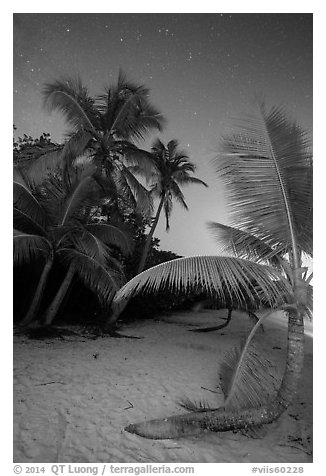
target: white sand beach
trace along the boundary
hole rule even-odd
[[[123,431],[128,424],[156,418],[162,418],[186,412],[178,403],[184,396],[197,401],[205,400],[215,407],[224,401],[218,382],[218,368],[221,357],[252,325],[245,314],[234,311],[231,323],[224,329],[209,333],[187,332],[195,327],[220,324],[217,315],[226,317],[227,310],[212,311],[204,310],[141,321],[126,325],[122,331],[127,334],[142,336],[139,340],[101,337],[94,340],[79,336],[68,336],[63,339],[32,340],[20,335],[14,337],[14,463],[51,462],[93,463],[97,462],[128,463],[175,463],[306,463],[312,461],[312,333],[309,324],[306,334],[306,350],[303,380],[294,403],[278,422],[268,425],[266,434],[259,438],[250,438],[240,433],[216,433],[208,432],[175,440],[150,440]],[[278,368],[283,368],[286,349],[286,321],[277,314],[265,326],[265,333],[261,336],[266,340]]]

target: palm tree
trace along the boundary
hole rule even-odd
[[[195,165],[189,161],[185,152],[178,150],[178,144],[177,140],[170,140],[166,146],[158,139],[153,143],[151,156],[153,164],[153,170],[151,176],[151,192],[153,196],[158,198],[159,202],[157,210],[149,231],[138,268],[138,274],[143,271],[151,242],[154,233],[160,217],[162,210],[164,210],[166,221],[166,231],[170,229],[169,221],[172,211],[173,203],[173,199],[179,203],[187,210],[189,210],[179,185],[200,184],[207,187],[206,183],[199,179],[189,175],[195,172]]]
[[[99,299],[107,304],[121,284],[122,274],[120,264],[111,256],[110,246],[114,245],[126,253],[131,251],[130,242],[126,234],[116,226],[109,224],[99,224],[89,221],[91,208],[98,204],[101,196],[101,188],[94,177],[94,167],[75,170],[75,175],[69,174],[69,187],[64,187],[62,181],[54,177],[41,187],[31,190],[26,184],[14,182],[14,264],[21,264],[42,257],[46,261],[29,309],[21,324],[26,326],[36,317],[47,281],[55,259],[59,260],[64,265],[69,265],[66,276],[58,292],[46,313],[45,321],[47,325],[51,324],[74,276],[77,274],[85,284],[98,295]]]
[[[162,130],[164,119],[157,109],[152,106],[148,100],[149,92],[144,86],[134,84],[126,79],[120,71],[117,86],[106,87],[104,93],[93,98],[89,95],[88,91],[79,78],[75,79],[71,78],[55,81],[46,85],[43,92],[45,107],[51,111],[59,111],[64,115],[69,127],[66,143],[62,147],[54,146],[40,152],[37,158],[24,165],[29,177],[36,182],[42,181],[48,170],[52,170],[59,165],[63,166],[63,175],[78,158],[86,157],[96,165],[98,175],[104,175],[110,180],[109,195],[117,204],[119,195],[127,196],[130,201],[141,210],[147,212],[151,211],[151,201],[148,192],[129,169],[136,164],[143,174],[148,174],[151,165],[147,156],[142,154],[133,155],[139,150],[135,143],[145,138],[147,134],[153,130]]]
[[[169,220],[172,212],[173,204],[173,199],[177,200],[187,211],[188,208],[181,190],[180,186],[194,183],[203,185],[207,187],[206,183],[199,179],[189,175],[195,171],[195,165],[189,161],[185,152],[178,150],[178,144],[177,140],[170,140],[166,146],[157,138],[152,147],[152,151],[150,154],[145,151],[135,151],[136,158],[140,153],[144,156],[148,156],[152,167],[149,171],[148,179],[151,184],[151,194],[159,199],[159,203],[147,237],[138,267],[137,274],[141,273],[144,268],[154,233],[160,217],[162,210],[164,210],[166,219],[166,230],[169,231]],[[124,306],[114,307],[106,323],[106,328],[109,330],[114,328],[119,317],[127,303],[125,300]],[[140,166],[134,165],[131,170],[138,172]]]
[[[218,295],[222,302],[228,302],[231,296],[234,306],[246,307],[248,302],[256,303],[257,297],[273,309],[283,309],[288,317],[288,341],[286,367],[280,384],[275,394],[271,394],[265,399],[239,401],[230,405],[227,397],[224,407],[206,411],[197,411],[160,420],[154,420],[128,426],[127,431],[151,438],[173,438],[203,428],[219,431],[244,429],[274,421],[289,407],[296,392],[301,376],[304,357],[304,315],[310,312],[311,302],[311,276],[307,278],[307,269],[302,266],[302,255],[312,256],[312,165],[309,135],[288,117],[282,107],[274,107],[268,112],[262,102],[259,116],[247,116],[244,121],[240,121],[234,132],[222,139],[220,156],[216,162],[217,171],[225,182],[235,227],[228,230],[218,225],[214,227],[224,233],[224,239],[238,256],[190,257],[172,261],[147,270],[135,277],[119,290],[114,300],[117,307],[131,296],[141,292],[155,292],[163,286],[175,291],[201,287],[209,293]],[[239,367],[245,360],[239,350],[240,359],[233,359]],[[234,374],[228,377],[228,383],[234,381]],[[238,387],[244,390],[244,385],[237,381]],[[259,328],[261,318],[253,330]],[[258,290],[252,283],[259,283]],[[248,351],[247,344],[243,350]],[[261,390],[264,385],[256,387]]]

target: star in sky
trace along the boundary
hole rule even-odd
[[[218,149],[218,138],[224,133],[230,118],[247,111],[252,105],[255,94],[263,94],[271,105],[285,104],[304,128],[312,129],[312,14],[221,14],[217,13],[197,14],[123,14],[23,13],[14,15],[14,122],[17,127],[16,136],[25,134],[37,137],[43,132],[50,132],[54,141],[62,141],[67,128],[59,113],[49,115],[42,107],[42,88],[45,83],[63,77],[79,75],[92,94],[101,94],[105,85],[114,83],[121,68],[132,81],[149,87],[151,100],[167,118],[167,127],[160,137],[164,142],[176,138],[197,166],[196,175],[211,185],[208,190],[185,189],[186,200],[192,213],[190,223],[187,213],[175,207],[169,235],[164,232],[164,225],[159,225],[158,233],[164,248],[183,254],[213,253],[216,249],[204,223],[212,220],[226,222],[227,218],[222,188],[212,169],[211,161]],[[142,146],[149,148],[155,137],[149,137]]]

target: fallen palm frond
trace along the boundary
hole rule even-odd
[[[188,398],[189,397],[184,397],[179,401],[179,405],[187,410],[191,412],[199,411],[203,411],[203,412],[216,409],[218,408],[212,408],[210,404],[208,402],[201,400],[197,402],[198,401],[193,401]]]
[[[280,382],[275,368],[271,362],[263,346],[253,340],[258,329],[272,312],[268,312],[259,319],[246,340],[229,351],[224,357],[220,365],[220,386],[226,399],[221,407],[214,408],[205,401],[192,401],[186,397],[179,402],[181,406],[190,412],[190,414],[180,415],[162,420],[153,420],[127,427],[126,431],[150,438],[172,438],[186,434],[193,434],[205,429],[217,431],[227,431],[234,428],[237,417],[250,412],[252,416],[252,422],[243,426],[240,418],[237,426],[239,430],[247,431],[258,425],[255,410],[260,408],[273,398],[277,392]]]

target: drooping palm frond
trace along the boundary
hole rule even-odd
[[[127,77],[120,71],[117,85],[106,89],[106,94],[98,96],[98,107],[105,119],[105,123],[102,123],[102,127],[106,129],[109,136],[114,134],[121,138],[130,140],[137,139],[135,140],[143,139],[148,133],[154,129],[161,131],[164,123],[164,119],[157,109],[150,104],[148,100],[149,90],[143,86],[135,84],[125,78]]]
[[[23,169],[27,176],[30,182],[35,185],[39,185],[48,177],[49,173],[55,171],[58,167],[62,167],[64,164],[64,145],[59,145],[49,150],[45,151],[41,154],[37,154],[33,155],[27,164]]]
[[[186,210],[188,210],[188,205],[186,204],[184,195],[181,190],[178,184],[174,180],[170,185],[170,190],[173,196],[182,207]]]
[[[126,159],[129,171],[136,174],[143,176],[148,182],[156,171],[155,163],[151,154],[145,150],[140,149],[134,146],[132,147],[129,145],[124,145],[123,153]]]
[[[66,78],[68,79],[59,80],[46,84],[43,91],[44,101],[44,106],[51,111],[56,110],[62,113],[70,126],[77,132],[81,129],[85,129],[90,131],[95,135],[97,135],[96,128],[98,121],[98,114],[94,105],[94,101],[89,95],[86,87],[82,83],[80,78]]]
[[[105,268],[102,264],[95,259],[77,250],[67,248],[63,248],[58,253],[59,258],[65,262],[73,262],[75,270],[81,280],[103,303],[108,304],[111,300],[121,285],[124,279],[123,273],[118,270]]]
[[[153,204],[152,197],[148,190],[143,186],[124,164],[119,164],[120,172],[119,176],[117,177],[118,189],[122,195],[124,195],[134,204],[136,209],[146,215],[152,214],[153,208]]]
[[[208,187],[207,183],[195,177],[188,176],[183,172],[185,171],[180,171],[180,173],[178,172],[177,171],[174,175],[174,179],[176,180],[182,185],[198,184]]]
[[[94,193],[98,193],[98,186],[93,176],[85,175],[87,176],[77,181],[75,185],[71,187],[70,193],[67,194],[63,203],[62,202],[62,207],[60,223],[61,225],[65,225],[68,220],[77,212],[80,211],[81,207],[85,207],[88,200],[91,200],[94,204]]]
[[[25,186],[25,187],[29,188],[30,184],[26,174],[23,169],[24,168],[20,168],[19,165],[18,165],[14,163],[13,170],[13,181],[20,184]]]
[[[71,247],[88,256],[99,262],[102,266],[106,266],[107,259],[109,255],[109,251],[108,247],[91,233],[82,227],[73,230],[69,230],[67,234],[62,237],[60,241],[60,245],[64,247]]]
[[[41,204],[36,198],[33,194],[31,190],[26,187],[23,183],[13,182],[13,197],[14,207],[18,209],[29,217],[33,221],[41,227],[44,228],[48,225],[48,218],[45,210]]]
[[[310,142],[305,132],[293,122],[288,119],[282,108],[274,108],[267,113],[263,104],[260,108],[260,115],[247,117],[237,125],[234,133],[222,139],[221,152],[216,162],[217,171],[226,185],[232,216],[235,224],[242,230],[254,235],[271,247],[285,253],[292,248],[296,257],[301,250],[311,254],[312,246],[312,180]],[[308,172],[302,175],[302,171]]]
[[[38,223],[33,220],[29,215],[14,207],[13,212],[13,221],[14,229],[30,234],[35,234],[46,237],[47,233],[45,229]]]
[[[283,290],[284,295],[291,295],[292,290],[289,284],[276,269],[238,258],[213,256],[198,256],[177,259],[160,264],[143,272],[132,279],[120,289],[115,297],[114,301],[118,306],[124,300],[134,295],[142,293],[155,293],[164,288],[176,292],[190,291],[199,289],[215,296],[223,303],[233,302],[234,307],[247,308],[248,302],[252,302],[255,308],[257,298],[263,298],[270,307],[281,305],[283,298],[279,290]],[[259,294],[251,283],[259,282]]]
[[[160,113],[159,109],[149,103],[147,98],[144,94],[140,99],[138,107],[140,111],[138,110],[134,117],[134,119],[127,123],[127,132],[125,127],[124,129],[124,133],[126,136],[138,141],[142,141],[154,130],[162,132],[164,126],[166,121],[162,114]]]
[[[279,255],[278,250],[274,250],[263,241],[252,234],[234,227],[228,226],[214,222],[208,222],[208,228],[216,239],[218,247],[222,253],[229,253],[240,258],[248,259],[257,262],[265,262],[278,268],[279,268],[283,261]]]
[[[87,230],[104,243],[108,245],[113,245],[117,247],[125,254],[130,254],[133,248],[133,244],[131,239],[126,232],[120,229],[116,226],[110,224],[106,224],[91,224],[85,225],[86,230]]]
[[[15,265],[18,265],[31,262],[32,260],[41,256],[47,255],[52,252],[52,246],[50,242],[44,237],[25,233],[14,229],[13,252],[13,261]]]
[[[65,143],[62,152],[61,160],[62,164],[63,172],[63,178],[66,173],[70,171],[72,166],[75,165],[78,159],[85,158],[89,155],[88,148],[91,142],[93,136],[88,130],[81,129],[76,132],[68,134],[68,139]]]

